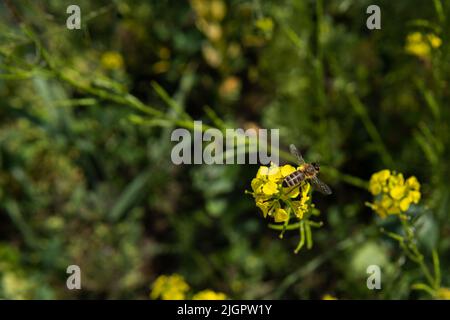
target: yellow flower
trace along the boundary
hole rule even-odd
[[[167,72],[170,68],[170,62],[166,60],[161,60],[152,65],[152,69],[155,74],[159,74]]]
[[[295,209],[294,213],[295,215],[298,219],[302,219],[304,215],[308,210],[309,209],[307,204],[302,201],[293,201],[292,203]]]
[[[106,51],[101,57],[101,65],[106,69],[114,70],[115,69],[121,69],[123,66],[124,62],[121,54],[117,52],[111,51]]]
[[[252,178],[251,185],[252,189],[254,192],[261,193],[262,191],[262,187],[264,183],[264,180],[258,178],[254,178],[253,180]]]
[[[283,178],[296,171],[296,167],[295,169],[294,167],[290,165],[286,165],[282,167],[281,168],[281,174]]]
[[[322,296],[322,300],[338,300],[337,298],[329,294],[326,294]]]
[[[436,298],[444,300],[450,300],[450,289],[448,288],[439,288],[436,293]]]
[[[270,168],[269,169],[268,174],[267,176],[269,180],[278,183],[283,178],[282,173],[279,167],[273,164],[272,164]]]
[[[372,183],[372,181],[369,185],[369,190],[373,195],[377,195],[382,192],[382,189],[381,184],[377,183]]]
[[[300,233],[300,238],[298,246],[294,251],[296,253],[304,246],[305,234],[307,232],[311,233],[310,226],[316,227],[320,227],[322,223],[313,222],[309,217],[320,214],[319,210],[315,209],[311,201],[311,185],[308,179],[303,180],[297,185],[293,187],[283,187],[283,182],[286,177],[297,170],[302,170],[301,166],[296,168],[290,165],[278,167],[272,163],[270,167],[262,166],[258,169],[256,176],[251,182],[252,192],[247,191],[245,192],[253,195],[256,206],[262,211],[264,218],[271,217],[275,223],[284,223],[284,225],[270,225],[271,228],[281,230],[280,238],[283,238],[285,230],[292,230],[298,228]],[[306,242],[307,247],[310,248],[312,244],[312,237],[309,237]],[[292,218],[296,219],[297,223],[289,223]],[[309,220],[311,223],[306,224]]]
[[[404,212],[406,212],[408,210],[411,203],[411,200],[409,198],[405,198],[400,201],[400,210]]]
[[[390,191],[390,195],[393,199],[398,200],[402,199],[405,195],[406,190],[407,190],[405,186],[401,185],[395,185]]]
[[[381,183],[383,183],[388,180],[391,175],[391,174],[390,170],[386,169],[384,169],[373,175],[372,178],[373,179]]]
[[[381,199],[380,203],[383,208],[388,208],[392,206],[393,202],[393,201],[389,196],[385,195],[383,195]]]
[[[442,43],[441,39],[435,35],[430,33],[426,34],[423,34],[419,32],[413,32],[407,36],[405,49],[407,53],[414,55],[420,58],[429,58],[432,49],[435,49],[440,47]]]
[[[294,189],[287,187],[289,188],[283,188],[286,189],[286,194],[285,192],[286,197],[291,198],[296,198],[300,193],[300,188],[292,188]]]
[[[407,212],[410,207],[411,203],[417,204],[419,201],[421,196],[420,191],[420,184],[416,177],[412,176],[405,181],[403,174],[392,172],[386,169],[372,175],[369,185],[369,191],[376,197],[374,203],[367,203],[368,206],[377,213],[380,217],[384,218],[388,215],[393,215],[397,214],[401,216],[405,212]]]
[[[267,176],[269,171],[269,168],[266,166],[261,166],[258,170],[256,178],[263,178]]]
[[[150,294],[151,299],[156,299],[160,298],[163,300],[181,300],[185,299],[185,293],[189,290],[189,286],[181,275],[174,274],[169,276],[165,275],[162,275],[157,278],[153,284],[152,290]]]
[[[420,184],[415,176],[410,176],[406,181],[407,186],[411,189],[414,190],[419,190],[420,188]]]
[[[289,217],[288,213],[283,209],[279,208],[275,211],[274,218],[275,222],[283,222],[287,221]]]
[[[372,175],[369,185],[369,191],[374,195],[376,195],[382,192],[382,187],[389,178],[391,175],[390,170],[385,169]]]
[[[210,11],[212,18],[219,21],[223,19],[225,17],[226,13],[226,6],[224,2],[220,0],[214,0],[210,2]]]
[[[30,293],[32,293],[32,289],[31,284],[27,279],[20,275],[13,272],[3,272],[1,279],[0,284],[3,290],[3,298],[17,300],[21,300],[30,299]]]
[[[273,216],[275,222],[283,222],[288,220],[292,212],[298,219],[302,219],[304,215],[309,209],[308,201],[310,200],[309,194],[310,190],[310,184],[305,181],[295,188],[289,187],[283,189],[282,185],[284,178],[298,169],[290,165],[286,165],[279,167],[272,163],[270,167],[265,166],[261,166],[258,170],[255,178],[251,180],[252,193],[255,199],[256,206],[260,208],[264,217]],[[298,198],[298,200],[290,200]]]
[[[197,293],[192,297],[192,300],[226,300],[227,298],[227,296],[223,293],[219,292],[215,292],[211,290],[207,289],[208,290],[204,290]]]
[[[404,179],[403,174],[399,173],[397,174],[392,174],[387,181],[387,186],[389,189],[393,189],[395,187],[399,185],[403,185],[404,183]]]
[[[414,203],[416,204],[420,201],[421,195],[419,191],[410,191],[408,195],[409,200]]]
[[[238,97],[241,90],[242,84],[241,80],[238,77],[234,76],[229,76],[222,82],[219,88],[219,92],[220,96],[226,99],[232,100]]]
[[[262,191],[265,195],[269,195],[270,196],[276,194],[278,191],[278,186],[275,182],[271,181],[267,181],[269,182],[265,183],[262,189]]]
[[[266,218],[267,215],[269,210],[269,203],[267,202],[257,201],[256,204],[261,210],[263,213],[264,218]]]
[[[255,24],[257,28],[258,28],[264,32],[272,32],[274,24],[272,19],[270,18],[261,18],[257,20]]]

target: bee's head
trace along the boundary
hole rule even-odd
[[[320,166],[318,162],[314,162],[310,164],[314,167],[314,169],[317,171],[315,172],[320,172]]]

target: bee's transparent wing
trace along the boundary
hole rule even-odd
[[[291,154],[293,154],[297,159],[299,163],[300,164],[304,164],[305,162],[301,154],[297,149],[295,146],[296,145],[291,144],[290,146],[290,150]]]
[[[314,177],[310,179],[310,181],[312,185],[315,189],[323,194],[328,195],[332,194],[332,191],[329,186],[324,183],[316,176],[314,176]]]

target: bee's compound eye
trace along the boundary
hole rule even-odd
[[[319,172],[320,171],[320,167],[319,163],[313,162],[315,163],[312,163],[313,166],[316,171]]]

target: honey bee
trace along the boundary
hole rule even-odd
[[[302,181],[308,180],[315,189],[320,192],[326,195],[332,194],[331,188],[321,181],[317,176],[320,171],[320,167],[318,163],[314,162],[310,163],[306,163],[301,155],[293,144],[290,145],[290,152],[298,159],[299,169],[285,177],[282,183],[282,187],[289,187],[293,188],[299,186]]]

